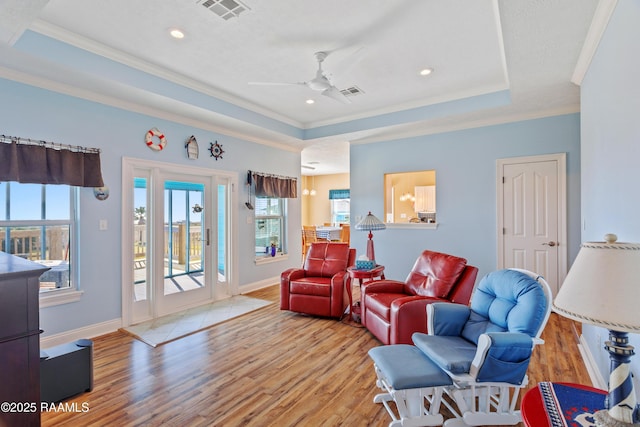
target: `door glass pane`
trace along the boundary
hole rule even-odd
[[[204,286],[203,263],[204,244],[206,239],[203,222],[204,200],[204,185],[195,183],[175,181],[165,181],[165,264],[164,273],[165,277],[164,290],[164,295],[198,289]]]
[[[188,251],[187,250],[186,269],[187,273],[203,272],[203,261],[204,247],[206,236],[205,236],[203,216],[204,194],[202,190],[196,191],[188,191],[188,197],[187,206],[189,217],[187,224],[188,233],[186,234]]]
[[[147,191],[147,178],[134,178],[134,201],[133,224],[134,235],[133,242],[134,246],[133,250],[134,258],[134,291],[135,301],[141,301],[147,299],[148,270],[147,266],[148,262],[148,247],[147,220],[148,216]]]
[[[226,191],[227,187],[224,185],[218,185],[218,209],[217,224],[218,230],[217,234],[218,238],[217,246],[218,258],[218,281],[222,282],[226,281],[226,246],[225,242],[227,229],[226,224]]]

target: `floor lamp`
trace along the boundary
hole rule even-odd
[[[584,242],[554,301],[553,310],[562,316],[575,320],[609,329],[609,341],[605,341],[605,349],[609,352],[611,369],[605,409],[595,414],[597,426],[615,426],[640,425],[638,405],[630,370],[630,359],[634,354],[634,348],[628,342],[628,333],[640,333],[640,317],[638,313],[638,303],[640,299],[640,244],[618,243],[615,234],[606,234],[604,242]]]
[[[382,230],[386,229],[386,225],[375,216],[369,211],[368,215],[366,216],[360,221],[355,225],[355,229],[363,231],[369,231],[368,237],[367,248],[367,258],[371,261],[375,261],[375,255],[372,230]]]

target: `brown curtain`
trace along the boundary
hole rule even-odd
[[[58,144],[46,143],[39,145],[20,143],[14,139],[11,143],[0,142],[0,181],[16,181],[22,183],[63,184],[84,187],[103,187],[104,183],[101,173],[100,155],[99,150],[76,147],[77,151]]]
[[[297,198],[297,179],[289,177],[282,177],[254,172],[253,173],[253,177],[255,185],[255,196],[260,197],[295,198]]]

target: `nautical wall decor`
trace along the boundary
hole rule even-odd
[[[145,142],[147,146],[151,149],[155,151],[162,151],[167,144],[166,136],[155,127],[147,131],[145,138]],[[154,137],[157,138],[158,142],[154,141]]]
[[[211,154],[211,157],[214,157],[216,161],[220,158],[221,159],[224,152],[223,148],[222,150],[222,145],[217,142],[217,139],[214,145],[214,143],[210,143],[210,147],[209,150]]]
[[[101,201],[106,200],[109,196],[109,189],[106,185],[102,187],[95,187],[94,186],[93,191],[95,198]]]
[[[192,159],[194,160],[198,158],[199,154],[199,150],[197,142],[195,136],[192,135],[187,141],[185,144],[186,154],[187,152],[187,158]]]

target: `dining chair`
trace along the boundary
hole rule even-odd
[[[341,224],[341,228],[340,239],[341,242],[349,244],[350,242],[350,225],[348,224]]]
[[[303,244],[303,248],[302,246],[303,252],[302,257],[304,262],[305,257],[308,250],[312,243],[318,242],[316,231],[316,226],[307,226],[303,225],[302,234]]]

